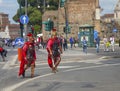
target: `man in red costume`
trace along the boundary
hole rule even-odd
[[[60,45],[60,41],[58,37],[57,38],[57,34],[56,29],[53,29],[51,35],[51,37],[48,41],[47,45],[48,57],[48,64],[49,66],[52,70],[52,72],[56,73],[57,70],[58,72],[57,68],[61,60],[60,53],[62,53],[62,47]],[[53,50],[53,46],[55,41],[57,41],[59,51],[58,52],[57,54],[56,52],[54,56]],[[54,61],[54,66],[53,64]],[[52,60],[53,58],[53,62]]]
[[[25,76],[25,70],[30,67],[31,67],[31,77],[34,77],[34,75],[35,64],[36,56],[34,43],[34,39],[32,34],[31,33],[27,34],[28,40],[29,41],[25,42],[22,48],[22,59],[20,64],[19,75],[18,73],[19,77],[21,74],[24,78]]]

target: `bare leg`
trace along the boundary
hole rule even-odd
[[[3,61],[5,61],[5,57],[3,55],[2,57]]]
[[[58,71],[57,68],[61,60],[61,57],[57,57],[56,59],[55,66],[55,70]]]
[[[34,71],[35,65],[33,64],[31,64],[31,78],[34,77]]]
[[[29,68],[27,67],[29,66],[25,65],[24,71],[22,75],[24,79],[25,75],[25,71]]]

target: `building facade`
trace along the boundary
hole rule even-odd
[[[102,30],[101,28],[102,36],[106,35],[108,38],[113,35],[114,35],[116,41],[118,41],[120,38],[120,0],[118,0],[118,1],[114,9],[114,13],[109,14],[105,14],[102,16],[101,17],[101,22]]]
[[[68,25],[70,29],[70,33],[67,34],[68,38],[72,36],[74,37],[78,36],[79,28],[81,25],[85,25],[86,24],[92,26],[94,26],[94,29],[98,31],[99,32],[101,31],[100,22],[100,11],[99,0],[66,0],[65,5],[64,3],[64,7],[59,7],[57,12],[56,10],[56,14],[54,13],[55,15],[53,17],[55,16],[56,17],[56,21],[54,22],[56,25],[55,27],[57,28],[59,36],[60,35],[66,36],[66,33],[64,33],[64,27],[66,26],[66,22],[67,24]],[[49,15],[45,14],[43,15],[45,16],[49,16],[50,14]],[[66,21],[67,19],[67,22]]]
[[[116,39],[120,39],[120,0],[118,0],[118,1],[114,9],[114,20],[115,26],[117,30],[116,34],[114,35],[118,38]]]
[[[3,32],[5,29],[6,25],[10,25],[9,24],[8,14],[0,13],[0,32]]]
[[[69,24],[71,33],[67,35],[70,37],[71,36],[75,37],[77,34],[78,36],[79,28],[81,25],[87,25],[85,24],[92,26],[94,26],[95,30],[97,30],[99,32],[101,30],[100,25],[100,11],[99,0],[67,0],[66,4],[65,2],[65,7],[59,8],[59,31],[62,32],[63,35],[63,27],[65,27],[66,23],[65,25],[65,20],[67,16],[68,24]],[[66,15],[65,13],[66,10]]]
[[[13,39],[20,36],[20,28],[19,24],[10,24],[9,17],[8,19],[8,14],[0,13],[0,30],[1,36],[0,37],[5,38],[13,38]]]
[[[101,17],[101,27],[102,25],[101,30],[102,36],[103,38],[105,34],[108,38],[113,34],[112,30],[113,32],[114,24],[114,14],[110,13],[112,14],[105,14],[102,16]]]

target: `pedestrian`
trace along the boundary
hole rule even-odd
[[[115,39],[113,34],[110,38],[111,48],[111,49],[114,53],[115,47],[114,49],[115,45]]]
[[[106,51],[109,52],[110,45],[110,41],[107,41],[106,44]]]
[[[63,46],[64,52],[66,48],[67,50],[67,40],[64,36],[63,41]]]
[[[73,39],[74,43],[73,44],[76,49],[76,38],[74,37]]]
[[[48,56],[48,64],[50,68],[51,68],[53,73],[56,73],[58,71],[57,68],[61,60],[61,58],[60,54],[62,53],[62,49],[60,45],[60,41],[58,37],[57,38],[57,33],[56,29],[53,29],[51,33],[51,38],[49,38],[47,45],[46,49],[47,47]],[[53,61],[52,62],[52,60],[53,60]]]
[[[21,74],[24,78],[25,76],[25,72],[30,66],[31,68],[31,77],[34,77],[34,75],[35,63],[36,59],[35,46],[34,39],[33,35],[30,33],[27,34],[28,41],[24,43],[23,47],[22,48],[22,59],[20,64],[19,75],[20,76]]]
[[[87,55],[87,41],[84,35],[82,42],[83,52],[85,52]]]
[[[72,49],[74,41],[73,37],[70,37],[69,42],[70,42],[70,46]]]
[[[3,61],[5,61],[5,57],[7,57],[7,50],[0,46],[0,54],[2,58]]]
[[[104,35],[103,42],[104,48],[104,52],[108,51],[108,46],[107,45],[109,41],[108,40],[106,36],[107,35]]]
[[[15,41],[13,39],[12,43],[12,47],[15,48]]]
[[[96,52],[99,53],[100,40],[99,34],[95,40],[96,48]]]
[[[61,47],[63,48],[63,36],[60,36],[59,38]]]

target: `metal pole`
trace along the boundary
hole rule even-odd
[[[21,23],[20,23],[20,33],[21,33],[21,37],[23,38],[23,25],[21,25]],[[20,0],[19,9],[20,9],[20,16],[21,16],[21,0]],[[19,21],[20,22],[20,21]]]
[[[43,14],[45,12],[46,2],[45,0],[44,1],[43,6],[44,10],[43,8]]]
[[[65,13],[65,21],[66,33],[65,31],[66,35],[66,39],[67,39],[68,27],[68,21],[67,14],[66,5],[66,1],[65,3],[65,7],[64,5]]]
[[[27,0],[25,0],[25,14],[27,17]],[[27,31],[27,24],[25,24],[24,28],[25,26],[25,41],[27,38],[26,39]]]
[[[67,39],[68,27],[68,19],[67,15],[68,17],[67,12],[67,5],[66,7],[67,3],[66,5],[67,0],[65,2],[64,8],[65,10],[65,21],[66,25],[65,23],[66,27],[65,25],[66,29],[66,33],[65,31],[66,35],[66,41]],[[68,45],[66,45],[67,47],[68,49]]]

